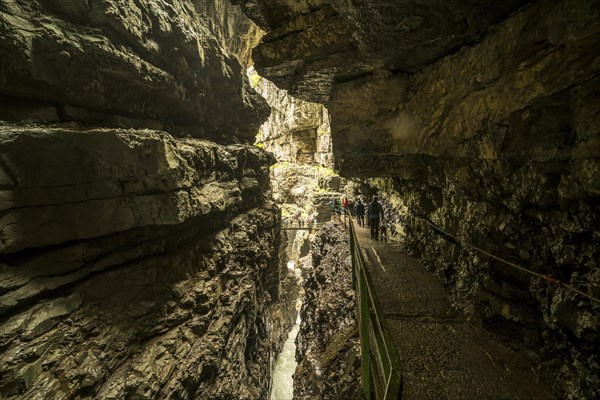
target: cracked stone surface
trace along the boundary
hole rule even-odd
[[[356,301],[351,279],[352,274],[349,249],[346,235],[342,227],[329,222],[317,232],[311,243],[311,262],[302,269],[304,296],[300,312],[301,324],[296,343],[296,359],[298,363],[294,377],[294,399],[362,399],[360,380],[360,344],[356,322]]]
[[[101,126],[164,129],[181,136],[209,137],[230,142],[235,137],[251,141],[268,113],[266,103],[249,86],[245,73],[251,48],[260,39],[261,31],[243,15],[239,8],[226,1],[208,2],[173,1],[168,3],[152,0],[134,1],[112,0],[86,1],[58,0],[53,1],[27,0],[7,0],[0,3],[0,50],[4,56],[0,68],[0,94],[9,98],[7,110],[2,110],[0,116],[16,119],[36,117],[19,105],[20,99],[37,100],[39,113],[47,119],[71,120]]]
[[[0,392],[3,398],[35,399],[86,398],[238,398],[254,399],[268,396],[271,364],[293,322],[295,298],[288,298],[296,279],[285,277],[280,212],[268,199],[270,155],[251,145],[222,145],[199,139],[177,139],[165,132],[11,125],[3,124],[0,133],[4,181],[2,194],[0,268],[1,357]]]
[[[9,0],[0,2],[0,284],[0,396],[4,399],[248,399],[267,398],[270,391],[270,369],[295,319],[295,278],[286,275],[280,212],[270,198],[269,170],[274,158],[250,143],[268,114],[268,106],[249,85],[245,72],[250,62],[250,50],[263,34],[237,7],[227,2],[124,0],[74,1]]]

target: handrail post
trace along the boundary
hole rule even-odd
[[[355,268],[356,264],[355,259],[357,250],[354,244],[355,242],[355,233],[353,229],[349,229],[349,244],[351,256],[352,279],[352,285],[355,289],[356,287],[356,278],[357,280]]]
[[[357,289],[357,302],[360,343],[361,363],[361,381],[365,399],[371,399],[371,364],[369,340],[369,314],[367,290],[364,279],[361,276],[359,256],[358,252],[360,252],[355,232],[352,225],[348,226],[351,257],[352,273],[352,280],[356,291]]]
[[[362,381],[364,394],[367,399],[371,399],[371,358],[370,353],[369,322],[369,313],[366,283],[360,276],[360,271],[357,271],[358,278],[359,294],[360,334],[361,349]]]

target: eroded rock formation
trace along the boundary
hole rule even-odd
[[[260,37],[259,31],[239,10],[228,2],[173,1],[168,3],[150,0],[136,2],[116,0],[84,1],[59,0],[53,1],[26,0],[22,1],[8,0],[0,3],[0,29],[3,39],[0,45],[2,54],[0,90],[3,98],[2,118],[59,121],[73,120],[95,125],[163,129],[175,135],[188,135],[205,138],[210,136],[230,140],[236,137],[252,141],[258,128],[269,113],[265,103],[249,86],[244,76],[250,48]],[[33,98],[39,102],[32,113]]]
[[[245,75],[250,49],[261,34],[254,24],[229,2],[171,1],[8,1],[0,3],[0,102],[0,167],[0,397],[10,399],[159,399],[170,398],[225,399],[255,399],[268,397],[271,366],[294,320],[294,300],[286,294],[292,282],[285,275],[280,211],[270,199],[269,169],[274,158],[249,143],[268,114],[267,104],[251,89]]]
[[[297,99],[291,96],[284,90],[279,89],[271,82],[259,76],[254,69],[250,68],[248,73],[251,84],[265,99],[271,108],[271,115],[260,128],[257,137],[257,145],[272,153],[278,162],[271,168],[271,175],[273,198],[277,204],[281,206],[285,227],[298,226],[302,223],[305,227],[310,221],[320,222],[329,221],[332,212],[328,205],[333,199],[339,197],[339,191],[343,183],[339,176],[331,169],[333,157],[329,122],[330,118],[326,108],[322,105]],[[288,257],[297,261],[309,253],[309,231],[288,231]]]
[[[528,0],[511,0],[500,4],[489,0],[477,2],[465,2],[457,0],[442,2],[432,1],[423,6],[407,0],[390,1],[350,2],[339,0],[312,0],[302,1],[280,0],[237,0],[246,12],[259,26],[268,31],[253,56],[259,72],[281,87],[288,89],[292,95],[311,101],[324,103],[330,99],[332,88],[337,84],[379,71],[386,75],[390,72],[415,72],[464,46],[479,42],[489,27],[505,18]]]
[[[262,78],[251,68],[249,75],[251,83],[267,101],[272,110],[270,117],[261,127],[257,139],[258,145],[273,153],[278,162],[271,169],[273,199],[282,209],[284,227],[293,229],[287,230],[288,244],[287,252],[289,259],[294,261],[302,283],[299,299],[303,305],[300,314],[300,334],[296,341],[296,359],[299,363],[294,376],[294,399],[360,399],[358,344],[357,330],[355,325],[354,300],[349,261],[349,252],[343,230],[330,224],[317,233],[296,228],[306,227],[311,223],[322,223],[330,220],[332,213],[330,204],[339,199],[346,182],[331,170],[332,154],[328,112],[322,105],[296,99],[267,80]]]
[[[312,264],[302,270],[304,293],[303,303],[300,313],[302,322],[296,342],[297,346],[296,357],[298,364],[294,377],[294,399],[360,399],[362,388],[360,382],[360,349],[356,319],[356,301],[354,289],[352,285],[352,271],[347,237],[343,227],[329,223],[316,233],[311,245]]]
[[[599,336],[598,304],[563,287],[527,275],[455,244],[463,240],[538,273],[551,275],[598,298],[598,209],[600,158],[598,92],[600,64],[600,9],[595,0],[572,1],[436,2],[418,5],[408,1],[349,2],[333,0],[297,1],[277,0],[242,0],[244,11],[268,32],[254,53],[256,71],[296,97],[325,104],[330,112],[335,167],[346,177],[381,177],[370,182],[389,200],[388,214],[406,234],[408,244],[447,285],[466,312],[507,337],[514,346],[528,348],[531,355],[549,366],[558,397],[589,398],[598,397],[598,342]],[[428,219],[459,238],[453,242],[408,217],[410,213]]]
[[[291,321],[283,306],[278,305],[280,221],[279,210],[263,198],[269,184],[269,157],[251,144],[223,146],[195,139],[177,140],[163,132],[98,129],[88,130],[4,125],[0,134],[5,176],[15,180],[5,192],[2,215],[2,285],[1,310],[3,318],[0,390],[5,397],[36,398],[71,398],[84,395],[106,398],[167,398],[195,396],[199,398],[257,398],[267,396],[268,373],[277,341],[268,334],[273,331],[283,333]]]
[[[291,96],[284,90],[279,89],[271,82],[259,76],[253,68],[249,70],[250,83],[267,102],[271,108],[271,115],[260,128],[257,137],[257,143],[275,156],[278,162],[289,162],[310,165],[319,165],[325,167],[333,167],[330,127],[330,118],[327,109],[321,104],[304,101]]]

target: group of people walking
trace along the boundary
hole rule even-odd
[[[363,203],[362,199],[357,199],[356,203],[350,202],[346,196],[341,203],[338,199],[334,199],[330,204],[336,213],[340,214],[343,208],[349,214],[356,216],[358,225],[364,227],[369,225],[370,229],[371,239],[376,240],[380,238],[387,240],[387,230],[384,224],[382,224],[384,217],[384,213],[383,208],[379,202],[377,196],[373,196],[371,203]]]
[[[371,239],[375,240],[379,240],[380,233],[385,236],[385,227],[379,224],[384,220],[384,213],[383,208],[379,202],[377,196],[373,196],[372,201],[365,206],[359,198],[354,207],[354,213],[356,216],[358,225],[365,227],[365,214],[367,218],[367,223],[370,228]]]
[[[371,238],[378,241],[380,234],[385,234],[385,227],[381,223],[384,218],[384,213],[383,208],[379,202],[377,196],[373,196],[371,203],[363,203],[361,199],[358,199],[351,209],[350,207],[347,198],[344,199],[343,203],[343,208],[348,210],[356,217],[358,225],[364,227],[366,225],[370,227]]]

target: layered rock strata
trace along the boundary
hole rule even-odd
[[[448,286],[460,307],[518,346],[526,349],[550,368],[559,398],[593,398],[598,396],[598,303],[562,287],[527,275],[455,244],[463,240],[516,264],[571,284],[596,298],[600,297],[598,266],[599,131],[597,122],[600,61],[600,11],[595,1],[517,1],[489,4],[478,2],[431,2],[418,6],[408,1],[356,3],[332,0],[307,2],[244,0],[245,12],[268,31],[255,53],[255,67],[260,74],[301,99],[324,102],[330,112],[335,165],[345,177],[386,177],[371,182],[390,200],[389,216],[407,235],[407,243]],[[457,237],[454,241],[409,218],[409,213],[423,217]]]
[[[291,96],[284,90],[279,89],[271,82],[260,77],[252,67],[248,72],[252,86],[264,97],[271,109],[271,115],[260,128],[257,137],[257,145],[272,153],[278,162],[272,169],[273,199],[283,207],[284,218],[288,223],[297,225],[301,219],[305,223],[309,219],[315,219],[321,222],[329,220],[330,213],[327,204],[334,197],[339,197],[339,192],[345,183],[331,168],[333,163],[330,129],[330,118],[327,110],[323,105],[300,100]]]
[[[271,109],[270,117],[260,127],[257,137],[257,144],[273,154],[279,162],[288,162],[327,167],[333,167],[330,125],[330,118],[327,109],[321,104],[304,101],[290,96],[286,90],[279,89],[271,82],[260,77],[252,67],[248,72],[251,84],[255,89],[267,102]]]
[[[500,3],[489,0],[476,2],[452,1],[430,1],[425,4],[417,4],[408,0],[389,1],[349,2],[342,0],[315,0],[303,1],[281,0],[236,0],[253,20],[268,32],[253,55],[259,73],[274,82],[277,86],[288,89],[291,95],[310,101],[325,103],[329,101],[334,85],[374,73],[388,75],[392,72],[404,72],[413,73],[462,47],[481,41],[488,29],[530,1],[526,0],[511,0]]]
[[[271,82],[259,76],[254,69],[250,67],[248,74],[251,84],[267,102],[271,108],[271,114],[259,130],[256,141],[257,145],[272,153],[278,162],[272,167],[271,174],[273,198],[281,207],[285,226],[307,226],[309,221],[329,221],[331,213],[328,203],[334,198],[339,198],[340,178],[331,170],[333,157],[329,122],[330,118],[326,108],[322,105],[297,99],[291,96],[284,90],[279,89]],[[309,232],[301,230],[288,231],[289,244],[287,253],[290,259],[297,261],[308,254],[310,243]]]
[[[330,221],[333,215],[331,206],[335,200],[340,200],[340,178],[331,169],[299,163],[284,163],[276,163],[271,169],[271,178],[274,200],[281,208],[284,228],[293,228],[287,230],[288,244],[287,254],[290,260],[298,261],[309,254],[311,238],[314,232],[306,229],[296,229],[300,227],[305,228],[312,225]]]
[[[466,242],[511,263],[572,285],[586,293],[596,296],[597,247],[594,243],[596,234],[586,233],[592,220],[569,217],[566,212],[554,209],[547,209],[533,204],[527,207],[525,214],[496,203],[492,199],[480,201],[469,198],[453,184],[448,185],[449,193],[437,187],[395,182],[391,180],[376,180],[372,182],[386,199],[389,206],[386,211],[396,231],[402,234],[408,250],[420,259],[429,270],[435,273],[448,288],[455,307],[497,334],[508,343],[538,361],[550,379],[555,379],[555,393],[558,398],[594,398],[598,387],[598,331],[597,304],[561,285],[532,276],[470,247],[464,246]],[[432,190],[445,193],[444,203],[434,203],[430,194]],[[449,236],[434,229],[423,218],[453,235]],[[419,204],[429,204],[427,211],[417,208]],[[414,218],[416,210],[420,210],[419,219]],[[563,221],[554,227],[551,222]]]
[[[342,227],[329,223],[317,232],[311,246],[312,264],[302,271],[304,294],[300,313],[301,321],[300,329],[296,342],[296,359],[298,363],[294,377],[294,399],[361,399],[360,370],[360,349],[356,319],[356,300],[352,282],[352,273],[350,255],[345,232]]]
[[[0,25],[2,62],[0,66],[0,91],[4,105],[0,113],[3,119],[21,120],[34,117],[50,121],[76,121],[93,125],[163,129],[180,136],[213,137],[231,141],[235,137],[252,141],[258,128],[269,113],[265,103],[249,86],[244,72],[249,58],[249,50],[260,37],[260,31],[234,6],[227,1],[209,2],[175,0],[169,3],[151,0],[133,2],[117,0],[83,1],[61,0],[52,1],[28,0],[21,1],[9,0],[0,3]],[[37,101],[35,115],[28,113],[33,98]]]
[[[249,143],[268,114],[268,106],[250,87],[245,74],[251,49],[261,32],[230,2],[169,1],[25,1],[4,1],[0,5],[0,121],[0,157],[0,397],[10,399],[184,399],[253,399],[268,398],[272,363],[294,321],[294,299],[287,293],[296,282],[287,278],[283,254],[285,243],[279,210],[270,199],[269,169],[274,160],[265,152]]]
[[[0,133],[3,165],[3,208],[0,220],[2,238],[0,310],[2,314],[0,392],[4,398],[211,398],[265,398],[269,383],[268,373],[276,345],[274,333],[286,334],[292,321],[284,306],[275,303],[285,279],[279,279],[280,218],[278,209],[263,198],[268,189],[269,157],[258,148],[248,145],[222,146],[194,139],[177,140],[164,132],[12,126],[3,125]]]

